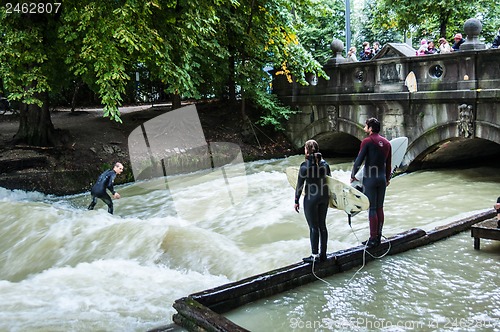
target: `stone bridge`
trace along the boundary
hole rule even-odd
[[[309,86],[288,83],[284,77],[278,75],[273,84],[273,90],[284,103],[293,107],[297,112],[287,123],[287,134],[296,147],[302,147],[305,141],[312,138],[317,140],[326,155],[356,156],[360,142],[366,136],[363,130],[365,120],[370,117],[377,117],[382,123],[381,133],[389,139],[406,135],[409,139],[409,147],[402,165],[408,171],[431,167],[456,166],[466,162],[491,160],[500,156],[500,49],[479,50],[473,49],[447,54],[415,56],[415,50],[406,44],[386,44],[373,60],[361,62],[344,62],[338,50],[337,57],[331,59],[324,68],[330,79],[308,77]],[[416,91],[410,92],[411,84],[406,84],[407,76],[412,72],[416,75]]]

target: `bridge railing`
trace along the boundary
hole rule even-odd
[[[383,58],[375,60],[325,65],[324,70],[330,76],[329,80],[320,77],[316,80],[310,79],[310,86],[303,86],[296,83],[291,84],[282,76],[276,76],[273,85],[273,92],[282,98],[288,104],[309,102],[313,100],[318,103],[318,96],[336,94],[341,101],[343,95],[370,93],[368,94],[408,92],[405,82],[406,76],[413,71],[417,79],[418,92],[437,92],[444,93],[465,90],[500,90],[500,49],[491,49],[476,51],[463,51],[447,54],[437,54],[424,56],[398,57]],[[499,96],[497,91],[493,96]],[[486,94],[491,95],[492,91]]]
[[[489,151],[500,152],[500,49],[485,50],[462,51],[456,53],[419,56],[391,56],[365,62],[328,64],[324,68],[330,79],[310,80],[315,83],[305,87],[296,83],[289,84],[281,75],[276,78],[272,89],[284,103],[298,110],[287,122],[287,135],[296,147],[300,148],[307,139],[314,138],[321,142],[321,147],[333,153],[356,154],[360,141],[366,136],[363,130],[364,122],[368,117],[377,117],[382,123],[383,134],[390,139],[404,135],[409,138],[409,147],[404,163],[417,165],[421,160],[437,160],[440,155],[434,152],[444,142],[453,140],[465,144],[466,148],[457,148],[458,154],[482,158],[481,142],[491,141],[497,145],[486,145]],[[414,72],[417,83],[417,92],[410,92],[404,82],[410,72]],[[429,159],[428,154],[436,156]]]

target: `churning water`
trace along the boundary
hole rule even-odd
[[[116,187],[122,198],[115,202],[115,215],[110,215],[101,201],[93,212],[85,210],[91,199],[89,193],[65,197],[55,197],[37,193],[0,189],[1,232],[0,251],[0,331],[142,331],[172,323],[173,301],[189,294],[297,262],[310,254],[308,231],[303,213],[297,214],[293,209],[293,192],[283,171],[287,166],[300,164],[302,157],[296,156],[285,159],[246,163],[243,174],[199,173],[168,178],[168,185],[142,182]],[[228,315],[237,323],[256,331],[282,331],[306,329],[308,324],[320,321],[326,326],[312,330],[328,330],[328,324],[363,319],[373,322],[405,320],[410,321],[424,316],[443,325],[454,318],[467,318],[467,324],[484,319],[499,319],[498,244],[484,242],[480,251],[474,251],[470,234],[463,234],[426,247],[371,263],[353,277],[355,270],[329,278],[330,285],[317,282],[289,293],[251,305]],[[384,232],[388,236],[416,227],[427,230],[492,207],[499,193],[500,173],[497,168],[483,168],[418,172],[396,177],[388,188]],[[352,247],[368,237],[367,213],[363,212],[354,217],[351,229],[343,212],[330,209],[328,214],[329,252]],[[329,160],[333,170],[347,179],[352,162]],[[364,329],[362,324],[346,326],[344,330]]]

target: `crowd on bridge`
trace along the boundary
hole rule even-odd
[[[461,33],[456,33],[453,38],[453,42],[451,45],[446,39],[442,37],[438,39],[438,45],[435,44],[433,40],[423,38],[420,42],[420,46],[416,52],[416,56],[422,56],[436,54],[443,54],[460,51],[460,47],[465,41]],[[377,41],[373,42],[373,46],[371,47],[369,42],[365,41],[362,45],[360,53],[357,53],[357,47],[351,47],[347,53],[347,62],[367,61],[372,59],[381,49],[381,44]],[[496,49],[500,47],[500,28],[497,35],[492,42],[491,48]]]

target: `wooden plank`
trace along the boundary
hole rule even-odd
[[[219,313],[225,312],[250,302],[276,294],[318,280],[312,273],[311,264],[301,263],[288,266],[211,289],[190,295],[198,302],[209,307]],[[370,261],[376,259],[371,256],[380,256],[387,252],[389,245],[400,252],[399,248],[412,240],[425,236],[425,231],[418,229],[413,229],[393,236],[376,248],[367,249],[371,253],[363,258],[364,250],[364,246],[360,246],[344,250],[338,251],[328,255],[327,261],[322,263],[315,263],[315,274],[319,277],[325,277],[330,276],[336,273],[346,271],[362,264],[363,260]]]
[[[474,249],[480,250],[480,238],[487,239],[496,240],[500,240],[500,228],[497,227],[498,223],[495,217],[494,219],[488,219],[490,220],[483,221],[471,227],[471,235],[474,239]],[[496,216],[496,211],[495,214]]]
[[[496,215],[496,211],[490,210],[485,212],[466,218],[441,226],[435,228],[427,233],[430,238],[432,242],[438,241],[459,233],[468,229],[472,227],[473,225],[491,218]]]
[[[225,331],[244,332],[249,332],[247,330],[229,320],[223,316],[216,313],[207,307],[202,305],[192,298],[190,296],[176,300],[172,306],[179,312],[172,317],[175,323],[187,328],[191,331],[198,331],[221,332]]]
[[[202,304],[209,306],[222,301],[227,301],[235,298],[239,298],[249,293],[255,292],[269,288],[281,283],[296,279],[311,274],[310,264],[304,263],[299,263],[254,276],[235,282],[227,284],[201,292],[190,295]],[[228,308],[230,311],[232,308]]]
[[[480,248],[480,238],[478,237],[474,237],[474,249],[479,250]]]
[[[280,293],[317,280],[312,273],[311,264],[301,262],[254,276],[245,279],[193,294],[174,303],[174,307],[179,313],[174,315],[174,322],[192,331],[246,331],[246,330],[224,318],[220,313],[226,312],[248,303]],[[475,232],[484,232],[483,222],[495,215],[496,211],[488,211],[434,229],[428,232],[418,229],[413,229],[396,235],[382,242],[380,246],[368,249],[365,255],[364,246],[359,246],[335,252],[328,255],[328,261],[314,264],[314,272],[319,277],[324,277],[348,270],[374,259],[371,255],[377,257],[381,256],[389,250],[388,254],[393,255],[443,239],[469,228],[479,222]],[[500,234],[500,229],[495,229],[495,234]]]
[[[227,312],[234,309],[252,302],[278,294],[318,280],[312,273],[311,273],[306,274],[306,275],[277,284],[276,284],[264,289],[257,290],[253,292],[242,295],[237,298],[233,298],[217,303],[213,304],[210,308],[216,312],[221,313]],[[317,274],[322,272],[317,271],[317,264],[315,264],[315,272],[318,277],[324,277]],[[311,265],[309,265],[309,272],[311,272]]]
[[[390,246],[389,254],[393,254],[411,249],[412,247],[408,247],[411,242],[426,235],[425,231],[418,229],[411,229],[411,230],[395,235],[384,241],[378,246],[373,248],[367,249],[367,254],[364,253],[364,246],[360,246],[337,252],[337,263],[339,266],[341,271],[347,271],[357,266],[361,265],[363,261],[368,262],[373,260],[381,256],[388,251]]]

